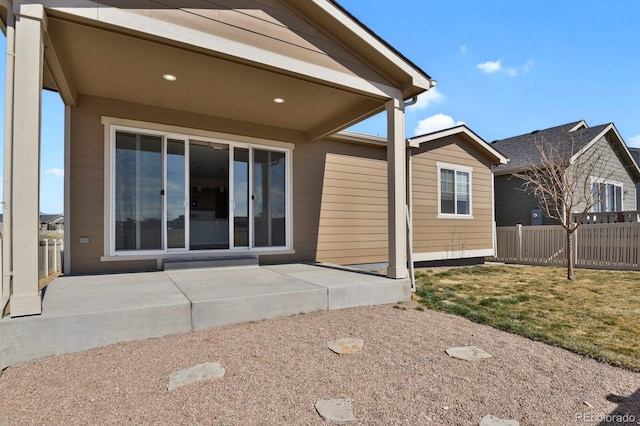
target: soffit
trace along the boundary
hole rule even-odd
[[[333,87],[232,61],[209,54],[198,52],[102,27],[91,26],[69,20],[59,13],[49,17],[48,32],[60,62],[64,65],[66,79],[70,81],[77,93],[161,107],[230,119],[250,123],[310,133],[331,123],[332,130],[347,126],[355,120],[373,114],[382,108],[384,100],[377,100]],[[176,74],[178,81],[168,82],[162,79],[164,73]],[[56,89],[47,71],[44,78],[46,87]],[[276,97],[285,98],[285,104],[277,105],[272,101]]]

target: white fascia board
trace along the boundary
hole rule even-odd
[[[608,131],[612,129],[613,124],[611,123],[606,127],[595,137],[586,145],[580,150],[576,153],[570,158],[570,164],[573,164],[577,159],[577,158],[583,154],[602,138]]]
[[[422,143],[424,143],[459,134],[463,133],[474,142],[474,145],[491,157],[495,158],[499,164],[507,164],[508,160],[506,157],[492,147],[467,127],[463,125],[448,129],[409,139],[409,145],[414,148],[419,148]]]
[[[187,45],[235,58],[242,62],[257,63],[274,70],[278,70],[286,74],[294,73],[308,80],[378,99],[399,98],[403,95],[401,89],[361,78],[256,47],[182,26],[161,21],[149,17],[128,12],[122,9],[99,4],[88,0],[46,0],[42,2],[47,9],[77,17],[96,21],[107,25],[120,27]]]
[[[391,49],[375,37],[368,31],[349,17],[330,2],[323,0],[310,0],[317,6],[323,10],[342,25],[347,28],[358,37],[363,40],[396,66],[412,77],[412,83],[414,86],[429,90],[433,85],[431,80],[421,72],[402,58]]]
[[[634,173],[638,176],[640,176],[640,169],[638,165],[634,159],[626,144],[613,123],[612,123],[607,126],[605,130],[598,135],[588,146],[589,147],[596,143],[599,139],[603,137],[609,130],[613,130],[613,131],[617,138],[619,144],[622,148],[622,150],[631,164],[633,164]],[[588,148],[586,146],[580,153],[584,153]],[[575,155],[571,160],[573,162],[579,155]]]
[[[583,128],[588,128],[588,126],[585,120],[582,120],[572,128],[568,131],[571,132],[579,129],[585,127]]]

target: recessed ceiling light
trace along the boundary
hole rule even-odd
[[[164,74],[163,77],[165,80],[170,81],[172,82],[177,80],[177,77],[175,75],[171,74]]]
[[[274,102],[278,104],[281,104],[285,102],[286,101],[282,98],[277,97],[273,99],[273,103]]]

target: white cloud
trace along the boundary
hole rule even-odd
[[[62,169],[56,168],[52,168],[44,171],[44,174],[50,174],[59,177],[64,177],[64,170]]]
[[[421,135],[453,127],[458,125],[465,124],[464,122],[460,121],[456,121],[450,116],[440,113],[424,119],[418,122],[415,132],[416,135]]]
[[[437,87],[433,87],[433,88],[419,95],[417,103],[413,105],[408,107],[408,110],[419,110],[427,108],[431,103],[436,103],[441,102],[445,97],[437,89]]]
[[[532,60],[529,60],[526,64],[521,67],[521,68],[524,73],[528,73],[532,69],[534,64]]]
[[[638,135],[627,139],[627,145],[630,147],[640,147],[640,135]]]
[[[501,61],[499,60],[497,61],[488,61],[477,65],[477,68],[481,70],[486,73],[490,74],[501,70]]]
[[[497,72],[501,72],[511,77],[517,77],[523,73],[528,73],[533,67],[533,62],[534,61],[530,60],[522,66],[518,67],[503,68],[500,60],[496,61],[490,61],[482,63],[477,65],[477,68],[488,74]]]
[[[467,51],[467,47],[466,45],[462,45],[460,48],[460,53],[464,55],[464,53],[465,55]]]

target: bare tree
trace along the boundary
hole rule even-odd
[[[573,280],[574,262],[573,244],[574,234],[585,218],[603,198],[602,192],[594,193],[593,188],[593,178],[600,180],[608,180],[612,175],[608,170],[606,158],[596,146],[581,152],[582,147],[575,146],[573,136],[567,133],[567,143],[556,143],[543,139],[534,141],[539,158],[528,167],[512,174],[523,181],[522,189],[536,197],[543,215],[559,222],[566,232],[566,246],[567,280]]]

